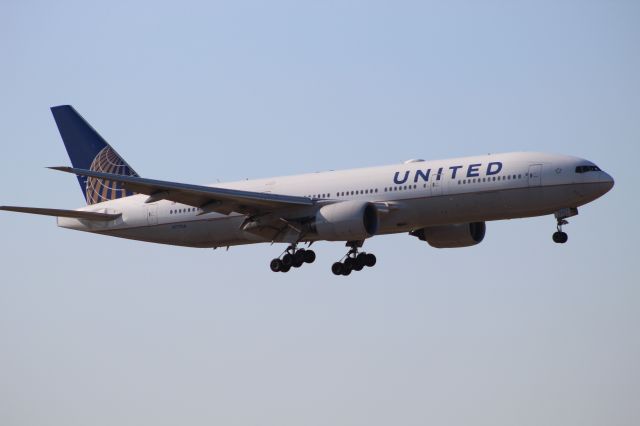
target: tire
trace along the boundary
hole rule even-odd
[[[366,254],[366,266],[368,267],[374,267],[377,261],[376,256],[373,254],[370,253]]]
[[[304,255],[304,261],[309,264],[314,262],[316,259],[316,255],[314,251],[312,250],[305,250]]]
[[[280,270],[280,272],[285,273],[289,272],[289,271],[291,268],[291,266],[283,266]]]
[[[294,258],[294,265],[298,262],[301,266],[304,262],[305,256],[305,252],[307,252],[303,249],[300,249],[296,251],[293,256]]]
[[[294,257],[292,266],[295,268],[297,268],[301,267],[304,263],[303,259],[297,258],[299,257]]]
[[[349,276],[351,274],[352,270],[353,269],[347,268],[343,270],[342,275],[345,276]]]
[[[294,259],[292,255],[288,253],[287,253],[282,257],[281,261],[284,267],[285,266],[291,267],[293,264]]]
[[[555,243],[562,244],[566,243],[568,240],[568,235],[564,232],[555,232],[552,237],[552,238]]]
[[[279,272],[282,268],[282,263],[280,259],[273,259],[270,263],[270,269],[274,272]]]
[[[351,270],[355,264],[354,259],[350,257],[347,257],[343,262],[345,268],[347,268]]]
[[[361,253],[359,254],[358,254],[355,260],[355,264],[354,269],[359,271],[365,267],[367,263],[366,261],[367,255],[366,253]]]
[[[343,264],[339,262],[335,262],[332,266],[331,269],[333,274],[336,275],[341,275],[343,270]]]

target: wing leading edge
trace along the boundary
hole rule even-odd
[[[277,210],[284,208],[312,206],[313,202],[311,198],[222,188],[149,179],[133,176],[127,176],[68,167],[50,167],[51,169],[74,174],[80,176],[87,176],[109,181],[119,182],[126,189],[135,192],[148,195],[147,203],[158,201],[164,199],[196,207],[201,208],[203,213],[216,212],[229,215],[232,211],[244,214],[254,214]]]

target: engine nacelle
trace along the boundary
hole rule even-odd
[[[453,248],[474,246],[483,240],[486,232],[486,227],[485,222],[468,223],[428,227],[413,231],[410,234],[417,237],[421,240],[425,241],[434,248]]]
[[[363,240],[376,234],[379,227],[378,211],[375,205],[369,202],[352,200],[336,203],[321,207],[317,213],[314,220],[311,224],[311,230],[317,234],[321,239],[332,241],[352,241]]]

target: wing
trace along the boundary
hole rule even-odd
[[[0,206],[0,210],[1,210],[50,216],[60,217],[64,217],[88,220],[101,221],[110,221],[119,218],[122,214],[111,214],[94,212],[58,209],[39,208],[12,206]]]
[[[179,183],[149,179],[133,176],[127,176],[93,171],[68,167],[49,167],[52,169],[66,172],[82,176],[92,177],[109,181],[119,182],[125,189],[135,192],[148,195],[147,203],[153,202],[164,199],[196,207],[201,208],[203,213],[217,212],[224,214],[235,212],[246,214],[256,214],[269,212],[289,207],[311,206],[315,204],[310,198],[230,189]]]

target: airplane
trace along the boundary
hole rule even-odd
[[[69,104],[50,108],[73,167],[49,167],[76,176],[87,204],[75,210],[8,206],[1,206],[0,210],[55,216],[59,227],[134,240],[189,247],[216,248],[258,243],[287,243],[286,249],[269,263],[273,272],[286,272],[316,260],[315,252],[308,247],[319,240],[345,242],[348,252],[331,266],[333,274],[345,276],[376,264],[376,255],[361,251],[365,240],[378,235],[406,233],[436,248],[473,247],[484,240],[487,221],[554,215],[557,223],[552,240],[563,245],[569,239],[563,228],[569,218],[578,214],[578,208],[604,195],[614,186],[613,178],[590,161],[572,156],[532,152],[518,152],[429,161],[415,159],[387,166],[323,172],[209,185],[199,185],[142,178]]]

